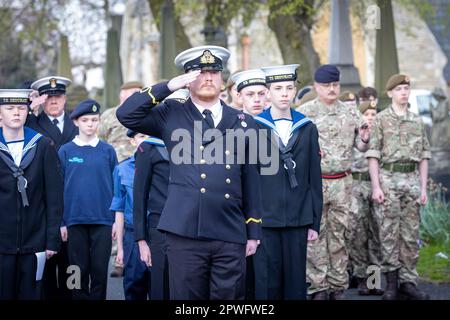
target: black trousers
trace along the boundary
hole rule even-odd
[[[181,237],[167,232],[167,252],[169,264],[170,299],[175,300],[229,300],[244,299],[245,295],[245,273],[246,267],[245,250],[246,246],[242,244],[233,243],[215,240],[198,240]]]
[[[112,243],[111,234],[112,227],[105,225],[73,225],[68,228],[68,247],[69,261],[71,265],[75,265],[79,267],[81,272],[81,289],[73,289],[72,294],[72,298],[76,300],[105,300],[107,292],[108,266],[111,250]]]
[[[67,279],[69,275],[67,272],[67,269],[69,265],[68,251],[67,246],[67,242],[62,242],[61,248],[59,252],[55,255],[46,261],[44,272],[43,281],[43,296],[45,300],[71,300],[71,290],[68,289],[67,284]]]
[[[42,289],[42,281],[36,281],[37,259],[36,254],[10,255],[6,254],[4,255],[0,255],[0,300],[37,300],[41,299]]]
[[[306,300],[306,265],[307,243],[307,227],[297,227],[295,228],[262,228],[262,241],[256,253],[253,257],[255,276],[255,300]]]
[[[168,300],[170,296],[169,293],[169,272],[167,252],[166,234],[157,230],[156,227],[159,221],[160,215],[156,214],[150,214],[148,221],[148,234],[149,238],[148,241],[151,253],[152,261],[152,265],[150,273],[151,277],[150,286],[151,286],[150,295],[150,300]]]

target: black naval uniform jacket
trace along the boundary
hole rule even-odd
[[[158,221],[164,207],[167,196],[167,192],[169,180],[169,160],[167,150],[162,140],[152,137],[150,137],[139,145],[135,154],[135,173],[133,187],[133,215],[134,235],[135,241],[144,240],[148,240],[147,227],[152,227],[156,229],[157,225],[149,225],[154,221]],[[149,219],[148,214],[154,217],[158,216],[157,219]]]
[[[260,128],[270,130],[273,134],[267,133],[267,150],[271,151],[270,144],[275,144],[275,149],[279,154],[279,163],[277,175],[261,175],[261,182],[263,205],[262,226],[278,228],[283,227],[300,227],[305,226],[319,232],[323,205],[321,172],[320,161],[321,161],[317,127],[301,113],[291,110],[292,123],[291,135],[286,147],[278,136],[275,124],[268,109],[254,118]]]
[[[45,136],[49,138],[54,142],[57,151],[63,145],[73,140],[76,135],[78,135],[79,130],[78,129],[73,122],[73,120],[69,118],[69,115],[65,111],[64,120],[64,124],[62,134],[58,127],[50,121],[49,117],[44,113],[46,112],[41,112],[37,117],[32,113],[28,115],[25,125],[40,133]]]
[[[23,160],[29,154],[35,153],[31,163],[24,170],[24,176],[28,183],[26,190],[29,206],[23,207],[21,195],[18,191],[17,180],[4,160],[0,158],[0,254],[29,254],[47,250],[59,251],[61,242],[60,233],[60,225],[63,213],[63,182],[57,153],[52,141],[31,129],[24,126],[25,132]],[[12,159],[2,134],[0,134],[0,152]]]
[[[193,239],[219,240],[236,243],[245,244],[248,239],[260,239],[261,227],[261,192],[257,164],[251,164],[246,160],[244,165],[232,160],[230,165],[226,158],[237,158],[237,142],[233,149],[228,150],[226,144],[226,129],[241,129],[245,131],[257,126],[252,118],[222,103],[222,118],[216,129],[220,130],[220,135],[214,141],[215,146],[222,145],[223,149],[217,155],[223,158],[223,163],[204,163],[202,159],[213,139],[200,140],[199,144],[195,143],[194,135],[201,135],[206,126],[206,121],[189,98],[184,104],[170,98],[158,105],[158,101],[161,101],[171,94],[166,81],[150,88],[146,88],[128,98],[117,111],[118,120],[127,128],[163,139],[170,156],[170,177],[167,200],[157,229]],[[187,160],[182,163],[174,163],[173,151]],[[245,155],[248,156],[249,148],[249,139],[245,138]],[[194,121],[203,125],[203,129],[194,129]],[[180,147],[179,143],[183,143],[186,148],[179,152]],[[171,138],[173,132],[178,137]]]

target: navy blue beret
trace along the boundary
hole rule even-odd
[[[322,65],[315,71],[314,78],[315,82],[320,83],[327,83],[336,82],[340,81],[340,73],[337,67],[333,65],[327,64],[323,65]]]
[[[133,138],[137,133],[138,135],[138,132],[130,129],[128,129],[126,134],[128,134],[126,135],[130,138]]]
[[[89,99],[82,101],[75,107],[74,111],[70,114],[70,119],[76,119],[84,115],[91,114],[99,114],[100,112],[100,106],[98,102],[94,100],[90,99]]]

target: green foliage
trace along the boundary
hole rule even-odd
[[[313,6],[320,1],[293,0],[268,0],[268,4],[269,8],[272,8],[271,13],[272,18],[278,15],[300,15],[309,18],[314,16],[318,11],[318,7]]]
[[[426,243],[436,245],[444,245],[448,247],[450,244],[450,205],[446,203],[445,196],[446,189],[441,184],[437,184],[430,180],[428,194],[428,203],[421,211],[421,215],[420,238]]]
[[[428,245],[423,247],[422,247],[419,253],[419,260],[417,266],[417,270],[421,278],[429,281],[450,283],[450,261],[438,255],[440,252],[448,256],[450,255],[449,247],[442,245]]]

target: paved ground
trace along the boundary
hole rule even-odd
[[[450,300],[450,283],[444,284],[437,284],[422,282],[420,282],[419,287],[423,290],[427,292],[433,300]],[[123,278],[113,278],[109,277],[107,299],[110,300],[124,300],[123,287]],[[351,300],[381,300],[381,297],[369,296],[359,296],[356,289],[350,289],[346,291],[346,299]],[[381,285],[384,287],[384,284]],[[111,270],[111,263],[110,268]]]

